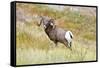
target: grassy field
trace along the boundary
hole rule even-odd
[[[17,10],[16,15],[17,15],[17,19],[16,28],[17,26],[16,32],[17,30],[16,39],[16,44],[17,42],[16,49],[16,55],[17,65],[32,64],[36,64],[51,63],[68,62],[72,62],[87,61],[96,60],[96,14],[95,16],[96,11],[95,8],[84,7],[79,8],[70,6],[63,7],[65,6],[59,8],[59,6],[54,6],[48,5],[50,6],[44,5],[39,5],[27,4],[17,3],[17,7],[16,5]],[[62,28],[66,30],[71,30],[74,36],[74,37],[72,45],[72,51],[64,46],[63,44],[60,43],[59,42],[57,47],[55,47],[55,44],[51,41],[49,39],[47,35],[46,35],[42,26],[37,26],[37,25],[40,20],[38,17],[39,16],[46,16],[55,19],[55,22],[57,26]],[[76,11],[75,9],[71,9],[74,8],[79,9],[79,10]]]

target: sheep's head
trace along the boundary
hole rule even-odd
[[[51,27],[53,30],[55,27],[54,19],[50,19],[48,22],[50,28]]]
[[[40,23],[39,26],[42,24],[44,28],[45,29],[49,27],[51,28],[55,28],[55,26],[54,19],[47,18],[45,17],[41,17]]]

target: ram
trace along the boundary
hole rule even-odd
[[[41,19],[39,25],[40,26],[42,24],[44,28],[45,32],[48,36],[50,39],[51,40],[56,44],[56,47],[58,42],[62,43],[67,47],[71,49],[72,43],[73,35],[71,31],[67,31],[63,29],[56,26],[55,23],[54,19],[53,19],[46,17],[41,17]]]

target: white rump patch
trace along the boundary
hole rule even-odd
[[[72,39],[71,36],[73,37],[73,35],[71,31],[68,31],[66,32],[65,37],[66,40],[68,41],[68,46],[71,46],[69,45],[71,41],[72,42]],[[70,35],[72,35],[70,36]]]

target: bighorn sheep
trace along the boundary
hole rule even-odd
[[[44,28],[44,29],[46,33],[50,39],[51,40],[56,44],[56,47],[58,42],[63,43],[66,47],[71,48],[72,43],[73,35],[71,31],[66,31],[56,26],[54,22],[54,19],[47,18],[45,17],[41,17],[41,22],[40,20],[39,27],[42,23]]]

